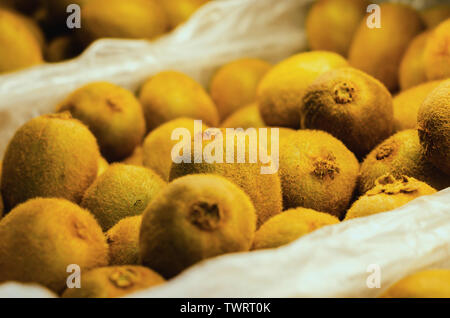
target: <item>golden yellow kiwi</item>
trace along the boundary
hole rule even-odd
[[[93,214],[104,231],[107,231],[123,218],[136,215],[140,215],[155,196],[159,192],[165,187],[166,183],[155,173],[151,170],[144,167],[120,164],[113,164],[99,177],[95,181],[86,191],[81,202],[81,206],[87,209]]]
[[[349,65],[346,60],[336,53],[323,51],[313,51],[311,52],[300,53],[282,61],[271,69],[260,82],[257,91],[257,100],[262,118],[267,125],[292,128],[299,128],[300,124],[299,111],[302,99],[305,91],[310,84],[321,74],[329,70]]]
[[[397,132],[408,129],[417,129],[417,116],[419,108],[422,103],[425,99],[442,81],[431,81],[429,82],[423,83],[405,90],[401,92],[393,98],[394,114],[394,131]]]
[[[29,24],[25,22],[23,18],[19,17],[18,14],[0,8],[0,73],[10,72],[43,63],[43,59],[42,55],[41,46],[36,36],[30,28]]]
[[[360,159],[382,141],[391,135],[393,127],[393,111],[392,96],[383,84],[368,74],[353,68],[348,67],[329,71],[319,76],[306,90],[300,110],[301,127],[305,129],[316,129],[326,131],[343,142]]]
[[[205,124],[217,127],[219,120],[218,110],[211,99],[200,84],[188,76],[182,73],[174,71],[163,71],[148,79],[142,87],[139,96],[145,114],[147,125],[147,130],[150,131],[171,120],[182,117],[189,117],[203,120]]]
[[[85,191],[95,179],[98,173],[98,162],[100,156],[96,140],[87,127],[77,120],[72,118],[69,113],[44,115],[31,120],[22,126],[15,134],[7,147],[3,162],[3,167],[1,184],[3,197],[6,209],[10,210],[18,204],[37,197],[57,197],[67,199],[76,203],[80,202]]]
[[[87,211],[68,201],[61,199],[49,199],[37,198],[15,207],[0,223],[0,282],[13,281],[38,283],[49,288],[58,293],[65,289],[68,276],[68,266],[74,264],[78,265],[82,271],[108,265],[108,248],[105,237],[93,216]]]
[[[107,267],[95,268],[81,275],[81,288],[67,288],[62,295],[63,298],[112,298],[125,296],[131,293],[144,289],[163,284],[166,281],[160,275],[146,267],[138,266],[109,266]]]
[[[51,62],[59,62],[76,57],[80,52],[81,54],[81,49],[76,42],[73,37],[69,36],[61,36],[53,38],[47,46],[45,52],[45,57],[46,61]]]
[[[125,164],[140,166],[143,166],[143,148],[140,144],[140,146],[137,146],[131,156],[130,156],[123,161],[121,162]]]
[[[10,10],[9,12],[14,15],[18,19],[22,21],[27,26],[29,30],[34,36],[38,42],[42,50],[43,47],[44,49],[45,43],[45,36],[42,30],[39,25],[35,19],[20,13],[14,10]],[[1,8],[0,11],[2,10]]]
[[[371,189],[375,186],[375,180],[386,174],[391,174],[395,177],[399,177],[405,175],[426,183],[437,190],[442,190],[450,185],[450,179],[446,176],[430,162],[426,158],[423,148],[420,144],[417,130],[413,129],[408,129],[397,133],[384,141],[369,153],[361,165],[359,180],[359,193],[362,195]]]
[[[420,107],[418,114],[418,131],[421,145],[424,149],[426,157],[438,168],[450,177],[450,78],[444,81],[428,95]]]
[[[68,111],[76,118],[86,124],[96,137],[99,144],[102,155],[109,161],[119,161],[131,155],[134,150],[142,141],[146,131],[144,114],[141,106],[139,102],[131,92],[121,87],[111,83],[105,82],[94,82],[83,86],[72,93],[58,106],[58,111]]]
[[[228,253],[248,251],[253,241],[256,223],[256,216],[254,208],[248,196],[237,186],[223,177],[212,175],[193,175],[180,178],[169,184],[167,188],[160,193],[144,212],[141,226],[139,246],[141,260],[145,266],[152,268],[167,278],[171,278],[190,266],[205,259]]]
[[[0,190],[0,221],[2,217],[4,212],[4,207],[2,195]],[[0,161],[0,182],[1,184],[2,174],[2,168],[3,164],[1,160]]]
[[[298,207],[302,207],[329,213],[340,218],[347,209],[357,184],[357,180],[359,169],[359,164],[354,154],[340,141],[324,131],[308,130],[301,130],[289,135],[280,148],[280,176],[281,180],[284,206],[285,210]]]
[[[404,176],[396,177],[390,174],[386,174],[375,181],[375,187],[368,191],[356,201],[352,205],[345,216],[345,220],[372,215],[378,213],[390,211],[402,206],[416,198],[425,195],[430,195],[436,192],[436,190],[425,183],[417,180],[417,179]]]
[[[139,236],[142,219],[142,215],[138,215],[136,216],[128,217],[121,220],[110,229],[106,233],[109,246],[109,257],[110,265],[135,265],[139,264]]]
[[[160,175],[165,181],[169,180],[170,171],[172,163],[172,149],[180,140],[172,140],[172,134],[176,128],[187,128],[191,135],[194,136],[194,127],[195,129],[194,119],[186,118],[179,118],[168,122],[160,126],[150,133],[146,138],[143,145],[143,165],[151,169]],[[200,128],[203,131],[207,129],[206,125],[202,124]]]
[[[109,163],[102,157],[99,158],[98,167],[98,172],[97,176],[99,176],[105,172],[108,168],[109,167]]]
[[[318,212],[314,210],[302,208],[298,208],[288,210],[280,214],[275,216],[262,225],[260,229],[256,232],[252,250],[261,249],[276,248],[290,243],[305,235],[310,233],[324,226],[340,223],[338,218],[327,213]]]
[[[183,161],[179,163],[172,162],[170,173],[170,181],[183,176],[194,174],[216,174],[227,178],[243,189],[252,201],[258,218],[257,223],[257,228],[271,217],[282,212],[282,200],[281,187],[276,158],[272,158],[271,147],[264,147],[261,142],[264,135],[259,134],[258,130],[245,131],[236,129],[233,133],[227,133],[226,129],[207,129],[203,134],[202,150],[196,154],[196,144],[200,145],[201,141],[195,140],[202,137],[202,133],[192,136],[191,149],[191,155],[180,152],[180,156],[188,156],[190,162]],[[272,137],[270,128],[266,135],[268,144]],[[267,159],[260,156],[266,151]],[[179,142],[185,142],[189,143],[188,139]],[[200,163],[197,159],[202,159]],[[278,146],[274,144],[274,148]]]
[[[260,114],[258,105],[255,103],[249,105],[237,110],[223,121],[220,126],[224,128],[241,128],[245,129],[250,128],[256,128],[265,127],[265,124]]]
[[[429,38],[425,47],[424,56],[425,71],[426,75],[429,80],[445,79],[450,77],[450,18],[448,18],[431,31]]]
[[[200,7],[210,1],[208,0],[165,0],[160,2],[164,8],[171,28],[174,28],[188,20],[193,13]]]
[[[360,24],[352,42],[349,53],[349,61],[351,65],[373,76],[385,84],[390,91],[394,91],[398,88],[399,80],[398,76],[401,60],[411,40],[422,31],[424,27],[420,15],[412,8],[406,5],[398,3],[382,3],[380,6],[380,19],[381,27],[369,27],[366,17]]]
[[[79,34],[80,38],[85,44],[101,38],[120,38],[153,39],[163,34],[168,28],[168,23],[166,15],[159,1],[149,0],[90,0],[81,6],[82,26],[79,30]]]
[[[424,54],[425,48],[430,32],[429,30],[418,35],[412,40],[407,49],[401,61],[399,72],[399,78],[400,86],[401,90],[405,90],[412,87],[428,81],[425,71]]]
[[[449,18],[450,18],[450,5],[448,4],[438,4],[425,9],[420,12],[423,20],[424,20],[427,27],[427,28],[431,29],[435,27],[441,23],[443,21]]]
[[[309,46],[311,50],[323,50],[335,52],[343,56],[347,56],[350,45],[354,34],[365,14],[369,2],[365,0],[319,0],[314,3],[307,16],[306,25],[306,30]]]
[[[271,67],[270,64],[260,59],[250,58],[244,58],[229,63],[221,67],[215,74],[212,79],[210,87],[210,94],[217,107],[221,119],[225,119],[230,115],[245,106],[255,101],[257,86],[263,77]]]
[[[417,272],[402,279],[389,288],[381,297],[386,298],[450,298],[450,270],[446,269],[431,269]]]

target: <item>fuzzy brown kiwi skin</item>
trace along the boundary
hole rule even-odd
[[[432,164],[428,161],[424,151],[420,144],[417,130],[411,129],[402,131],[392,136],[383,142],[368,154],[361,166],[358,186],[359,194],[362,195],[374,187],[376,179],[386,174],[391,174],[395,177],[399,177],[405,175],[426,183],[437,190],[441,190],[450,186],[450,179]]]
[[[438,168],[450,177],[450,89],[450,80],[446,80],[430,93],[419,109],[418,118],[418,131],[420,142],[425,152],[427,158]]]
[[[301,128],[323,130],[328,132],[343,142],[360,160],[372,149],[391,134],[393,129],[393,113],[392,96],[383,84],[371,76],[353,68],[342,68],[324,73],[309,86],[300,109],[301,123]]]

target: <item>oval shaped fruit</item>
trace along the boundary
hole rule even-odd
[[[106,234],[109,247],[109,255],[110,265],[139,265],[139,236],[142,219],[142,215],[138,215],[136,216],[128,217],[121,220],[109,230]]]
[[[254,238],[256,219],[255,211],[249,198],[239,187],[222,177],[210,175],[194,175],[180,178],[171,183],[149,206],[144,213],[142,223],[140,235],[140,253],[143,264],[157,271],[167,278],[173,277],[188,267],[205,259],[228,253],[248,251]]]
[[[425,71],[425,64],[424,55],[425,47],[429,37],[430,32],[428,31],[422,33],[418,35],[412,40],[407,49],[401,61],[399,72],[399,77],[401,91],[428,81]]]
[[[429,38],[425,47],[424,55],[425,71],[428,79],[430,80],[445,79],[450,77],[450,18],[440,24],[430,33]]]
[[[265,124],[260,114],[258,106],[256,103],[243,107],[232,114],[222,122],[220,126],[224,128],[241,128],[245,129],[250,128],[256,128],[265,127]]]
[[[70,265],[77,264],[82,271],[108,265],[108,247],[101,229],[91,214],[87,211],[68,201],[59,199],[47,199],[37,198],[15,207],[0,223],[0,282],[13,281],[37,283],[47,287],[58,293],[63,291],[67,287],[66,282],[69,275],[68,270]]]

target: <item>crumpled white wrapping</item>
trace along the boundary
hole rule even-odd
[[[222,256],[195,266],[163,286],[134,294],[135,297],[375,297],[400,278],[419,270],[434,267],[450,268],[450,188],[431,196],[419,198],[395,211],[353,220],[318,230],[285,247],[278,249]],[[230,60],[246,56],[263,58],[274,62],[306,48],[306,40],[303,28],[304,18],[311,0],[217,0],[200,9],[192,19],[179,29],[155,42],[123,40],[102,40],[95,43],[79,58],[65,63],[46,65],[0,77],[0,158],[8,142],[17,128],[32,117],[53,111],[56,104],[75,88],[92,81],[106,80],[134,90],[149,76],[165,69],[175,69],[185,72],[206,86],[214,70]],[[38,287],[12,283],[0,286],[0,297],[52,297],[51,293]],[[366,282],[371,273],[366,270],[373,263],[381,269],[381,288],[368,288]],[[412,2],[419,7],[426,1],[416,0]]]

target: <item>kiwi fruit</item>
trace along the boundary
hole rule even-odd
[[[324,131],[308,130],[301,130],[289,135],[280,148],[280,176],[281,180],[284,206],[284,210],[300,207],[326,212],[339,218],[344,214],[347,209],[356,186],[359,168],[359,164],[354,154],[340,141]]]
[[[44,115],[31,120],[18,129],[7,147],[3,161],[1,188],[6,210],[8,211],[18,204],[37,197],[55,197],[67,199],[76,203],[80,202],[85,191],[95,179],[98,173],[99,151],[95,137],[81,122],[71,117],[69,113]]]
[[[327,213],[318,212],[310,209],[300,208],[288,210],[280,214],[275,216],[262,225],[260,229],[256,232],[252,250],[263,249],[276,248],[290,243],[307,234],[314,231],[319,228],[327,225],[331,225],[339,223],[339,219]]]
[[[418,122],[418,130],[420,142],[424,149],[426,157],[438,168],[450,177],[450,89],[450,78],[444,81],[428,95],[420,107],[417,118]]]
[[[82,271],[97,267],[108,265],[108,248],[105,237],[95,219],[89,212],[66,200],[37,198],[28,201],[14,208],[0,223],[0,282],[13,281],[38,283],[58,293],[64,290],[68,276],[67,267],[72,264],[77,264]]]
[[[139,264],[139,236],[142,219],[142,215],[138,215],[136,216],[128,217],[121,220],[115,225],[107,231],[106,235],[109,246],[109,255],[110,265],[135,265]]]
[[[432,81],[430,82],[423,83],[405,90],[396,95],[393,99],[394,115],[394,131],[397,132],[408,129],[417,129],[417,117],[419,109],[421,105],[425,99],[442,81]]]
[[[366,18],[361,22],[356,32],[350,47],[349,56],[349,61],[351,65],[373,76],[382,82],[390,91],[394,91],[398,88],[399,82],[399,67],[403,56],[411,40],[423,30],[424,26],[419,13],[412,8],[406,5],[398,3],[380,3],[381,28],[370,28],[367,23]]]
[[[134,150],[142,141],[146,131],[144,114],[141,106],[139,102],[131,92],[114,84],[106,82],[95,82],[86,85],[78,89],[61,102],[56,110],[61,111],[69,111],[73,117],[78,119],[88,126],[96,137],[99,144],[102,155],[109,161],[119,161],[131,155]]]
[[[364,0],[320,0],[314,2],[307,16],[306,23],[306,32],[310,49],[313,50],[323,50],[335,52],[343,56],[347,56],[351,43],[354,34],[365,14],[369,2]]]
[[[248,196],[237,186],[223,177],[212,175],[193,175],[183,177],[174,181],[156,197],[144,212],[141,227],[139,244],[140,256],[143,264],[155,270],[166,278],[171,278],[192,265],[206,259],[227,253],[248,251],[253,241],[256,223],[256,216],[254,208]]]
[[[431,29],[435,27],[441,23],[443,21],[449,18],[450,18],[450,4],[439,4],[425,9],[420,12],[423,19],[427,27],[427,28]]]
[[[225,119],[230,115],[245,106],[255,101],[257,86],[263,77],[272,66],[263,60],[251,58],[244,58],[229,63],[221,67],[213,76],[210,87],[210,94],[217,107],[221,119]]]
[[[169,179],[170,171],[172,163],[172,155],[171,155],[173,147],[180,141],[176,140],[172,140],[172,134],[175,129],[182,128],[187,128],[191,136],[194,136],[194,119],[186,118],[180,118],[168,122],[160,126],[150,133],[145,139],[143,146],[143,165],[151,169],[160,175],[164,180],[168,181]],[[207,125],[202,125],[201,130],[203,131],[207,129]]]
[[[249,157],[267,150],[267,155],[272,156],[271,151],[271,147],[264,148],[260,146],[262,139],[260,135],[256,129],[254,135],[250,132],[239,130],[235,130],[235,134],[227,134],[226,129],[207,129],[203,134],[202,154],[205,159],[200,163],[196,163],[195,148],[195,139],[201,137],[201,131],[200,135],[192,136],[191,155],[191,163],[184,162],[178,163],[172,163],[170,174],[170,181],[183,176],[194,174],[213,174],[222,176],[227,178],[242,188],[252,201],[256,211],[257,217],[257,227],[263,224],[266,220],[282,211],[282,199],[280,179],[278,172],[266,174],[262,173],[264,168],[269,169],[269,165],[275,166],[274,160],[270,158],[271,162],[263,164],[259,155],[253,163]],[[209,149],[214,146],[219,150],[223,143],[223,149],[222,154],[218,153],[207,159]],[[233,152],[226,146],[233,142],[234,146]],[[242,148],[237,146],[241,144],[245,144],[245,154]],[[238,162],[238,157],[240,153],[244,162]],[[270,129],[267,135],[267,140],[271,140]],[[233,156],[230,161],[230,156]]]
[[[304,93],[309,85],[321,74],[329,70],[349,65],[343,57],[335,53],[323,51],[313,51],[296,54],[274,66],[263,78],[260,83],[257,90],[257,100],[262,118],[267,125],[292,128],[297,129],[300,125],[299,111]]]
[[[0,221],[2,217],[4,212],[4,207],[2,195],[0,190]],[[2,167],[3,165],[1,160],[0,163],[0,181],[1,183],[2,175]]]
[[[394,175],[388,174],[375,180],[375,187],[368,191],[355,202],[353,204],[346,214],[345,220],[372,215],[378,213],[390,211],[402,206],[416,198],[425,195],[430,195],[436,192],[436,190],[425,183],[406,176],[395,177]]]
[[[392,96],[383,84],[371,76],[351,67],[332,70],[321,75],[307,88],[300,109],[301,127],[307,129],[316,129],[326,131],[343,142],[360,159],[382,141],[391,135],[393,127],[393,111]]]
[[[450,18],[444,21],[433,30],[431,32],[424,51],[424,56],[425,72],[428,79],[431,80],[445,79],[450,77]]]
[[[113,164],[99,177],[95,181],[86,191],[81,202],[81,206],[91,212],[95,217],[103,230],[107,231],[122,219],[129,216],[140,215],[155,196],[159,192],[165,187],[166,183],[155,173],[151,170],[144,167],[120,164]]]
[[[210,1],[208,0],[165,0],[160,2],[165,10],[170,28],[174,28],[188,20],[193,13],[200,7]]]
[[[30,28],[29,24],[24,21],[24,18],[17,16],[19,15],[8,10],[0,8],[0,74],[3,73],[10,72],[43,63],[43,58],[41,49],[41,45],[33,32]]]
[[[99,158],[98,167],[98,172],[97,176],[99,176],[105,172],[108,168],[109,167],[109,163],[102,157]]]
[[[224,128],[241,128],[245,129],[250,128],[258,128],[265,127],[265,124],[260,114],[258,106],[256,103],[254,103],[237,110],[223,121],[220,126]]]
[[[420,271],[402,279],[389,288],[381,297],[386,298],[450,298],[450,270],[446,269],[431,269],[429,270]]]
[[[109,266],[107,267],[95,268],[81,275],[81,288],[66,289],[62,295],[63,298],[112,298],[125,296],[131,293],[144,289],[163,284],[166,281],[160,275],[145,267],[139,266]]]
[[[79,29],[79,37],[85,44],[101,38],[121,38],[144,39],[153,39],[165,33],[168,29],[168,23],[166,15],[159,1],[149,0],[88,0],[81,7],[81,12],[83,27]]]
[[[399,177],[405,175],[426,183],[435,189],[440,190],[450,186],[450,180],[426,158],[425,152],[420,144],[417,130],[411,129],[400,131],[384,141],[369,153],[361,165],[359,180],[359,193],[362,195],[374,187],[376,179],[386,174],[391,174],[395,177]]]
[[[46,61],[54,63],[59,62],[73,58],[80,54],[82,50],[76,42],[73,37],[65,35],[66,36],[59,36],[52,39],[46,48],[45,53],[45,57]]]
[[[425,48],[430,32],[426,31],[418,35],[412,40],[407,49],[401,61],[399,71],[399,81],[401,90],[404,90],[428,81],[425,71],[424,54]]]
[[[205,124],[217,127],[219,121],[219,117],[217,109],[213,102],[201,85],[188,76],[182,73],[174,71],[163,71],[148,79],[141,88],[139,97],[144,110],[148,132],[171,120],[182,117],[190,117],[203,120]]]
[[[141,146],[137,146],[132,154],[132,155],[125,159],[122,163],[126,164],[139,166],[143,166],[143,147]]]

